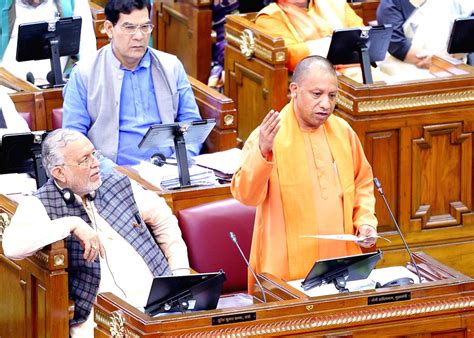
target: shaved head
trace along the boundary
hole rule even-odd
[[[320,69],[326,71],[331,74],[335,77],[337,77],[337,74],[332,65],[330,61],[323,57],[315,55],[309,56],[301,60],[298,64],[293,73],[292,82],[300,84],[302,80],[307,76],[305,75],[311,74],[310,70],[313,66],[317,66]]]

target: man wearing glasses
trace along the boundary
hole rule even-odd
[[[191,87],[181,62],[174,56],[148,47],[150,36],[154,27],[150,20],[150,5],[148,0],[109,0],[105,8],[106,19],[104,26],[111,42],[98,51],[95,56],[79,63],[74,69],[64,90],[64,104],[63,127],[77,130],[88,137],[94,145],[107,158],[120,165],[132,165],[148,159],[158,151],[167,157],[173,155],[173,148],[138,149],[138,144],[150,126],[159,123],[187,122],[201,120]],[[191,156],[199,154],[200,145],[188,146],[188,152]]]
[[[118,174],[101,175],[95,148],[85,136],[75,130],[57,129],[48,135],[42,145],[42,157],[44,166],[51,179],[32,196],[25,197],[18,206],[10,224],[4,232],[2,245],[6,256],[13,259],[22,259],[32,255],[46,245],[64,238],[68,253],[69,296],[74,302],[74,316],[70,323],[70,337],[94,337],[93,305],[98,292],[111,292],[137,307],[145,307],[154,276],[189,274],[189,266],[186,246],[182,238],[177,220],[163,198],[150,191],[146,191],[126,177]]]

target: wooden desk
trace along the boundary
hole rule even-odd
[[[171,336],[189,337],[212,336],[258,336],[307,335],[314,337],[427,337],[471,337],[474,329],[474,280],[455,271],[435,261],[424,255],[420,254],[417,259],[427,267],[424,273],[430,282],[420,285],[372,290],[328,296],[309,298],[290,292],[289,287],[267,274],[263,285],[286,299],[239,308],[233,308],[154,318],[148,316],[130,306],[111,294],[106,293],[99,296],[95,307],[96,337],[110,337],[112,332],[120,332],[131,337],[148,337]],[[369,305],[369,301],[373,301],[374,305]]]
[[[129,167],[117,167],[116,170],[134,180],[147,189],[156,192],[165,199],[167,203],[176,215],[179,210],[206,203],[233,197],[230,191],[230,184],[224,184],[208,187],[198,187],[175,190],[164,190],[160,187],[156,187],[141,177],[140,176],[137,171]]]
[[[359,137],[374,173],[383,185],[386,196],[406,238],[413,250],[422,250],[436,259],[470,276],[474,276],[474,215],[473,204],[474,190],[473,173],[474,169],[473,146],[474,120],[474,68],[461,64],[454,64],[435,57],[432,72],[447,74],[435,81],[429,80],[391,84],[376,83],[368,86],[357,83],[345,77],[340,77],[338,103],[335,113],[348,121]],[[400,264],[408,259],[399,236],[380,197],[376,192],[376,212],[379,223],[379,232],[392,242],[378,241],[377,246],[384,251],[384,258],[388,264]]]
[[[1,311],[0,330],[0,337],[36,337],[40,338],[53,337],[69,337],[69,320],[74,314],[74,304],[69,302],[68,291],[68,277],[67,273],[68,255],[62,240],[48,246],[27,259],[16,261],[10,260],[3,255],[3,249],[0,245],[0,306]],[[4,196],[0,194],[0,244],[4,230],[8,224],[11,217],[16,209],[16,204]]]

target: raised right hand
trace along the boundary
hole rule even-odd
[[[270,155],[273,149],[274,141],[280,127],[280,119],[279,112],[272,109],[265,117],[260,126],[259,139],[259,147],[263,157],[266,158]]]
[[[96,231],[90,227],[87,223],[84,222],[79,224],[74,228],[72,232],[80,241],[81,246],[84,248],[84,259],[88,262],[92,262],[96,259],[98,254],[104,258],[105,256],[105,250],[100,240]]]

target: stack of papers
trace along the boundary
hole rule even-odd
[[[219,178],[232,178],[232,175],[236,172],[240,165],[241,150],[237,148],[234,148],[229,150],[218,152],[206,154],[199,155],[194,158],[197,165],[214,170]]]
[[[8,174],[0,174],[0,194],[11,196],[12,195],[30,195],[37,190],[36,184],[36,180],[26,173],[12,173]]]
[[[140,164],[134,167],[142,178],[146,180],[150,183],[156,186],[161,187],[164,189],[174,189],[180,187],[179,179],[178,166],[166,164],[164,166],[160,167],[146,161],[142,161]],[[189,170],[191,185],[202,186],[216,185],[218,183],[212,170],[194,165],[189,168]]]

